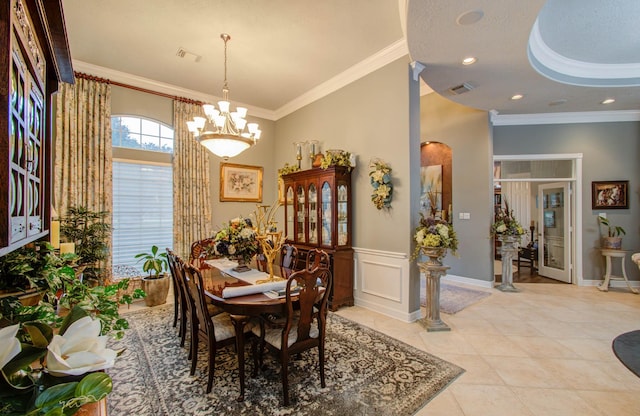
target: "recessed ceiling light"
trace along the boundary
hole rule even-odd
[[[600,103],[603,104],[610,104],[615,102],[615,99],[613,98],[608,98],[604,100]]]
[[[483,10],[471,10],[473,11],[468,11],[461,14],[457,17],[456,21],[458,25],[471,25],[476,23],[483,18],[484,14]]]
[[[463,65],[471,65],[477,62],[477,58],[473,57],[466,57],[468,58],[464,58],[462,62]]]
[[[523,98],[525,96],[521,94],[517,94],[513,95],[510,99],[516,101],[514,100],[519,100]]]

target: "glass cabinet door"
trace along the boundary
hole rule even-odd
[[[322,203],[321,221],[322,229],[322,245],[331,245],[332,241],[332,229],[331,224],[332,216],[332,193],[331,187],[328,182],[324,182],[321,189]]]
[[[295,214],[294,209],[294,192],[292,187],[288,187],[286,190],[285,208],[285,212],[287,217],[286,220],[286,239],[293,240],[294,238],[294,218]]]
[[[318,243],[317,204],[318,198],[316,186],[315,184],[311,183],[308,188],[308,200],[309,206],[308,210],[309,216],[309,243],[316,244]]]
[[[344,184],[338,184],[337,189],[337,195],[338,199],[337,203],[338,227],[338,245],[347,245],[348,241],[348,195],[348,187]]]
[[[305,229],[305,191],[304,186],[298,185],[296,192],[297,199],[296,210],[296,241],[301,242],[306,242]]]

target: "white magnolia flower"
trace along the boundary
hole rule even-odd
[[[390,190],[389,186],[385,185],[387,184],[383,184],[379,186],[377,190],[377,194],[383,198],[385,198],[389,196]]]
[[[448,226],[447,226],[443,224],[438,224],[436,227],[436,228],[438,232],[442,237],[446,239],[449,238],[449,231]]]
[[[114,350],[106,348],[108,336],[100,336],[101,325],[99,320],[94,320],[90,317],[86,316],[71,324],[63,335],[55,335],[49,345],[46,361],[46,367],[53,376],[81,375],[90,372],[109,368],[114,365],[117,354]]]
[[[425,237],[425,231],[422,229],[418,231],[415,236],[415,239],[418,244],[421,244]]]
[[[384,176],[384,172],[381,170],[377,170],[373,172],[372,171],[371,177],[377,182],[382,182]]]
[[[236,247],[233,245],[229,245],[227,251],[228,249],[228,254],[231,255],[232,255],[236,253]]]
[[[19,328],[19,324],[14,325],[0,329],[0,370],[14,357],[21,351],[21,346],[19,341],[16,337]]]
[[[496,229],[496,232],[501,233],[506,231],[507,229],[506,225],[504,224],[499,225]]]

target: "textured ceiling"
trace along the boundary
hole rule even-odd
[[[425,65],[421,78],[435,91],[452,100],[471,107],[507,114],[640,109],[640,0],[605,2],[598,0],[455,0],[63,0],[70,47],[75,68],[106,68],[188,91],[220,96],[223,82],[223,43],[219,36],[226,31],[232,38],[228,45],[228,77],[231,101],[275,112],[317,87],[406,38],[410,58]],[[474,89],[454,96],[448,89],[465,83]],[[461,66],[461,60],[468,56],[478,57],[477,64]],[[609,96],[617,99],[614,104],[603,106],[600,102]],[[528,45],[533,33],[538,34],[536,46]],[[524,99],[514,101],[509,98],[516,93],[524,94]],[[180,48],[187,52],[183,59],[176,55]]]

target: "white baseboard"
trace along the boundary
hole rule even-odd
[[[494,282],[492,281],[479,280],[477,279],[467,277],[448,274],[442,278],[442,281],[459,283],[485,288],[494,288]]]
[[[584,278],[579,286],[593,286],[593,287],[601,285],[605,280],[584,280]],[[609,287],[622,288],[628,288],[626,281],[616,280],[609,280]],[[640,288],[640,281],[629,280],[629,284],[634,288]]]

